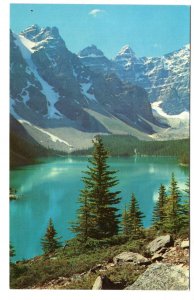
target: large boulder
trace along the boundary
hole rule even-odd
[[[146,258],[140,254],[139,253],[129,252],[123,252],[113,258],[113,262],[116,264],[121,263],[132,262],[130,263],[137,264],[142,265],[142,264],[146,265],[150,263],[150,261]]]
[[[164,236],[160,236],[155,239],[147,245],[147,249],[150,253],[154,254],[153,253],[160,251],[163,247],[164,248],[168,247],[173,246],[174,242],[172,238],[169,234],[168,234]]]
[[[157,263],[150,265],[145,272],[141,275],[139,277],[132,285],[124,289],[131,290],[184,290],[189,289],[189,274],[188,269],[181,266],[175,265],[170,265],[162,263]]]

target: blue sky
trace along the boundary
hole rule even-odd
[[[94,44],[103,51],[108,58],[114,57],[123,45],[129,44],[135,52],[137,56],[159,56],[180,48],[190,42],[190,6],[140,5],[93,5],[41,4],[11,4],[10,13],[10,27],[16,34],[33,24],[37,24],[42,27],[50,26],[54,26],[58,27],[61,35],[65,41],[68,49],[75,53],[89,45]]]

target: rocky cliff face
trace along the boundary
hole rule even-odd
[[[83,63],[95,71],[108,72],[115,72],[121,80],[140,86],[147,91],[150,102],[160,101],[160,106],[168,115],[176,115],[189,110],[189,91],[190,69],[190,47],[187,45],[181,49],[165,55],[161,57],[144,57],[138,58],[130,47],[127,45],[123,47],[112,61],[108,60],[102,53],[103,60],[96,69],[97,60],[92,51],[95,47],[83,49],[85,54],[90,48],[89,58],[84,57],[80,57]]]
[[[130,133],[136,130],[136,133],[142,135],[146,138],[146,134],[152,134],[154,131],[150,123],[155,123],[148,97],[144,89],[135,85],[125,83],[114,74],[103,74],[94,72],[83,64],[83,60],[88,61],[88,56],[93,59],[97,59],[96,65],[105,63],[109,64],[109,61],[104,57],[102,52],[92,46],[88,49],[83,51],[77,56],[68,50],[56,27],[41,28],[37,25],[33,25],[22,32],[18,35],[11,33],[10,43],[11,57],[10,85],[11,105],[11,112],[14,117],[19,120],[32,136],[37,141],[48,147],[63,150],[69,150],[73,148],[82,148],[76,136],[85,133],[84,137],[87,141],[83,146],[88,146],[91,142],[91,138],[97,133]],[[71,138],[74,133],[75,139]]]
[[[114,70],[114,64],[106,57],[105,57],[104,53],[100,50],[94,45],[92,45],[90,46],[85,48],[77,54],[83,64],[87,66],[92,70],[96,72],[102,72],[105,74],[110,73],[111,70],[115,71]]]
[[[122,79],[138,84],[144,88],[145,88],[149,95],[150,102],[158,101],[162,101],[161,108],[170,115],[177,114],[189,109],[189,94],[190,52],[189,44],[181,49],[165,55],[161,57],[151,58],[144,57],[142,58],[137,58],[134,53],[127,47],[116,56],[115,61],[117,65],[117,72]]]

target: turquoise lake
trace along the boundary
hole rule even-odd
[[[42,252],[40,242],[46,230],[50,216],[53,219],[54,225],[59,235],[62,236],[62,240],[68,240],[74,236],[69,229],[71,221],[75,221],[76,211],[79,206],[78,199],[80,190],[83,186],[81,179],[83,175],[82,171],[86,170],[88,164],[87,157],[61,157],[43,159],[40,163],[11,170],[10,175],[10,186],[16,189],[20,198],[16,201],[10,201],[10,237],[11,243],[14,247],[16,252],[15,260],[27,259],[43,253]],[[157,200],[160,184],[164,184],[168,188],[171,175],[173,171],[181,191],[185,189],[185,184],[187,180],[189,172],[188,168],[179,166],[176,159],[168,157],[134,157],[122,158],[110,158],[109,162],[111,169],[118,170],[117,174],[119,181],[117,189],[121,191],[122,200],[118,207],[122,210],[129,201],[133,191],[139,202],[140,208],[146,216],[143,222],[145,227],[150,226],[154,204]]]

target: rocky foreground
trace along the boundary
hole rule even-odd
[[[60,277],[44,284],[40,286],[38,285],[31,287],[37,289],[71,289],[73,283],[73,286],[79,286],[80,289],[84,289],[83,282],[90,280],[91,284],[91,289],[96,290],[115,290],[119,289],[132,290],[185,290],[189,289],[189,240],[184,240],[178,239],[174,241],[171,236],[167,234],[167,235],[158,237],[151,242],[146,247],[146,251],[143,256],[142,254],[129,251],[125,251],[117,255],[108,261],[101,264],[98,264],[89,270],[80,274],[74,274],[71,278],[64,277]],[[108,274],[112,272],[121,272],[122,269],[130,270],[131,266],[136,274],[136,279],[132,284],[128,285],[126,281],[122,279],[119,281],[114,281],[110,279]]]

